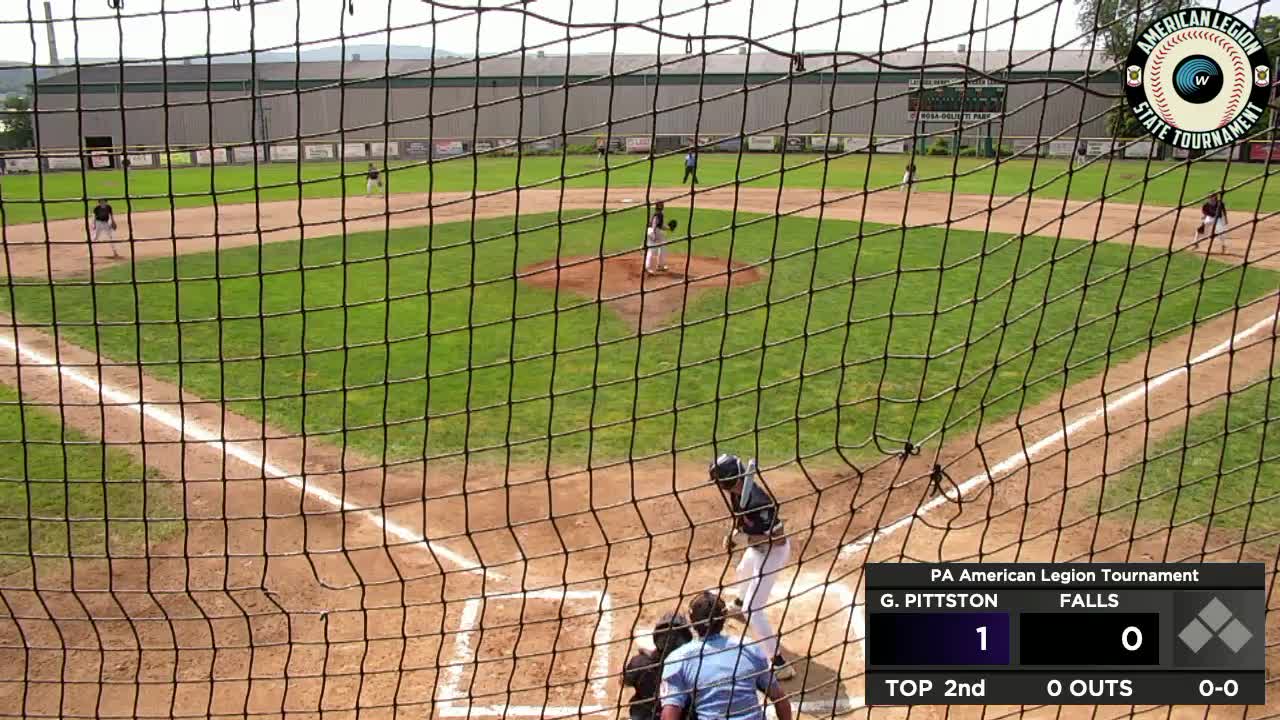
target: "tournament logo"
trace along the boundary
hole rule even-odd
[[[1150,135],[1168,144],[1184,149],[1211,150],[1229,145],[1246,136],[1266,109],[1271,83],[1270,63],[1264,46],[1249,26],[1228,14],[1210,8],[1192,8],[1171,13],[1153,22],[1137,37],[1131,49],[1123,75],[1124,90],[1131,110]]]

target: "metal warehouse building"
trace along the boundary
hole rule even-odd
[[[87,66],[46,77],[32,88],[41,151],[82,148],[190,148],[295,142],[360,143],[425,140],[590,142],[600,135],[657,137],[661,148],[665,136],[838,135],[897,137],[918,133],[908,111],[908,83],[928,64],[927,78],[961,78],[961,66],[976,67],[1009,82],[1003,129],[1005,138],[1047,138],[1063,133],[1103,137],[1106,113],[1115,100],[1094,95],[1061,81],[1070,80],[1114,95],[1117,79],[1100,55],[1070,51],[940,52],[889,52],[877,61],[810,57],[798,69],[788,57],[768,54],[512,56],[428,61],[372,61],[240,64],[131,63]],[[948,127],[931,124],[925,132],[946,132]],[[992,135],[1001,133],[1001,122],[990,126]],[[987,128],[964,131],[975,136]]]

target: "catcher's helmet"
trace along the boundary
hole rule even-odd
[[[677,648],[693,639],[688,620],[682,615],[678,613],[667,613],[661,617],[654,627],[653,636],[655,648],[665,656]]]
[[[730,454],[721,454],[710,466],[709,473],[713,482],[722,485],[729,485],[735,482],[746,474],[746,468],[738,456]]]

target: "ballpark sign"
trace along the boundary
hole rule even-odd
[[[1249,133],[1266,108],[1272,80],[1266,50],[1250,27],[1230,15],[1214,9],[1194,8],[1171,13],[1155,21],[1138,36],[1128,57],[1123,81],[1128,104],[1140,123],[1153,137],[1177,148],[1192,150],[1211,150],[1235,144]]]

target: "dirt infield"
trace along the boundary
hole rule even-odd
[[[671,254],[667,258],[669,271],[654,275],[645,274],[643,251],[605,258],[592,257],[564,258],[536,264],[520,270],[520,280],[534,286],[573,293],[604,305],[635,327],[648,331],[679,321],[678,314],[689,301],[709,291],[746,285],[759,280],[761,275],[756,268],[724,259]]]
[[[143,456],[162,482],[181,483],[188,522],[186,537],[150,548],[147,557],[39,561],[36,573],[3,578],[0,629],[0,714],[30,717],[176,715],[228,717],[488,717],[548,704],[572,714],[618,703],[617,677],[596,681],[599,667],[616,674],[633,640],[683,595],[722,583],[732,569],[719,544],[727,513],[697,460],[661,458],[586,469],[507,465],[499,453],[458,462],[385,464],[337,446],[337,438],[299,438],[153,379],[135,364],[106,364],[88,351],[0,317],[0,383],[21,384],[25,401],[61,407],[67,425]],[[862,469],[788,465],[766,473],[796,531],[794,563],[770,613],[793,654],[813,648],[791,689],[812,717],[861,710],[862,633],[853,603],[867,560],[1153,560],[1257,558],[1275,564],[1275,541],[1256,542],[1201,526],[1135,528],[1124,515],[1098,516],[1096,497],[1104,478],[1141,458],[1145,446],[1224,393],[1266,375],[1277,361],[1279,296],[1273,293],[1006,419]],[[639,326],[669,321],[690,295],[756,279],[719,259],[672,257],[673,273],[648,290],[635,276],[638,254],[606,259],[567,259],[528,268],[524,281],[599,298]],[[187,236],[174,241],[169,213],[133,216],[134,256],[160,256],[298,237],[296,204],[275,202],[258,217],[248,207],[176,211]],[[49,244],[29,226],[9,229],[8,263],[13,275],[85,273],[89,267],[85,243]],[[1039,232],[1091,239],[1098,224],[1118,230],[1117,241],[1169,246],[1173,218],[1154,218],[1134,234],[1135,211],[1109,205],[1091,224],[1083,211]],[[424,222],[424,210],[382,217],[382,200],[358,205],[373,217],[332,224],[338,201],[307,200],[305,237]],[[1069,203],[1037,200],[991,214],[992,230],[1057,218]],[[697,206],[774,209],[776,192],[699,193]],[[510,196],[432,209],[435,221],[511,213]],[[949,211],[939,198],[911,197],[910,222],[945,222],[976,201],[958,197]],[[1276,265],[1276,220],[1260,223],[1249,258]],[[952,501],[930,499],[928,477],[935,462],[951,477]],[[558,207],[559,191],[521,192],[522,213]],[[905,198],[886,194],[865,217],[888,223]],[[567,191],[564,207],[600,207],[600,191]],[[862,216],[859,197],[824,207],[826,217]],[[999,717],[1018,708],[951,708],[949,717]],[[609,208],[645,198],[611,190]],[[523,654],[557,652],[506,663],[502,655],[513,648]],[[783,209],[802,206],[805,196],[787,191]],[[942,716],[940,708],[914,708],[911,716]],[[1280,698],[1249,716],[1275,714]],[[472,697],[471,706],[448,699],[454,691]],[[986,225],[985,214],[953,225]],[[50,223],[54,238],[75,227]],[[1124,717],[1126,707],[1093,716]]]
[[[483,193],[473,199],[469,193],[398,194],[383,198],[324,198],[264,203],[181,209],[133,213],[121,218],[119,251],[126,260],[113,259],[108,246],[93,247],[92,265],[85,221],[68,220],[4,227],[5,257],[0,270],[14,277],[88,275],[92,267],[103,268],[133,258],[161,257],[296,239],[510,215],[518,205],[521,214],[570,209],[620,210],[665,198],[669,214],[678,214],[691,207],[758,213],[777,212],[920,227],[938,227],[1138,244],[1177,251],[1209,252],[1207,243],[1192,243],[1199,210],[1053,200],[917,193],[909,195],[885,190],[870,194],[799,189],[729,188],[697,192],[693,197],[681,188],[610,188],[607,198],[600,189],[536,189]],[[1245,259],[1264,267],[1280,268],[1280,214],[1253,215],[1233,210],[1228,259]]]

